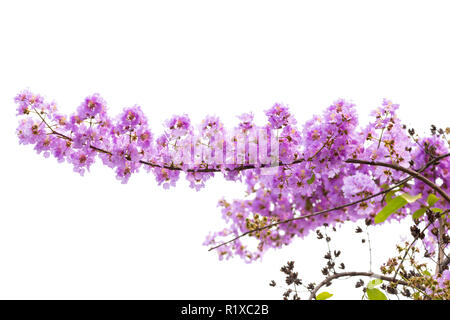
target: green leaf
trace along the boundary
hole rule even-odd
[[[375,217],[375,223],[380,223],[385,221],[388,217],[399,209],[406,205],[408,203],[412,203],[421,198],[423,196],[420,194],[416,196],[413,196],[408,193],[404,193],[389,201],[387,204]]]
[[[425,270],[422,272],[424,275],[431,276],[430,272],[426,270]]]
[[[372,289],[381,284],[382,282],[382,280],[380,279],[375,279],[371,281],[370,281],[367,286],[368,289]]]
[[[432,208],[431,210],[434,212],[443,213],[443,209],[439,208]]]
[[[428,199],[427,197],[427,202],[430,207],[432,207],[436,202],[440,200],[438,197],[433,194],[429,194]]]
[[[422,194],[419,194],[415,196],[409,194],[409,193],[405,193],[399,196],[402,197],[409,203],[413,203],[422,197]]]
[[[387,192],[385,197],[386,203],[390,202],[394,197],[395,196],[395,192],[397,191],[394,190],[390,190],[392,191]]]
[[[413,213],[412,217],[414,220],[419,218],[426,212],[426,208],[421,208],[417,210]]]
[[[388,204],[375,216],[374,223],[379,223],[383,222],[393,213],[407,204],[407,201],[403,198],[399,196],[386,203]]]
[[[316,296],[316,300],[325,300],[333,296],[334,295],[327,292],[323,292],[321,293]]]
[[[374,288],[371,289],[367,288],[367,293],[369,301],[370,300],[387,300],[387,298],[385,294],[378,289]]]
[[[310,179],[307,180],[307,182],[308,184],[312,184],[315,180],[315,174],[313,173]]]

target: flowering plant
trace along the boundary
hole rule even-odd
[[[448,194],[450,170],[448,128],[444,130],[433,127],[431,137],[419,137],[414,130],[403,125],[395,113],[399,106],[386,99],[372,114],[373,119],[367,126],[359,126],[355,105],[345,100],[337,100],[320,115],[315,116],[300,127],[287,106],[277,103],[266,111],[267,124],[258,127],[254,122],[252,114],[242,114],[236,127],[227,130],[218,117],[208,116],[198,125],[194,126],[187,115],[174,116],[165,123],[165,130],[160,136],[154,136],[149,127],[149,122],[139,105],[127,108],[115,119],[108,115],[106,101],[98,93],[87,97],[71,116],[59,113],[56,103],[46,101],[42,96],[24,90],[15,97],[20,120],[17,133],[21,144],[32,144],[37,152],[72,164],[75,172],[83,175],[98,158],[115,172],[117,178],[124,184],[142,168],[154,174],[157,182],[165,188],[174,187],[183,172],[193,189],[199,190],[217,173],[229,180],[246,183],[248,196],[244,199],[230,201],[222,199],[219,203],[226,227],[208,235],[204,244],[217,253],[220,260],[238,256],[248,262],[260,259],[267,250],[288,245],[297,237],[303,237],[315,231],[318,238],[330,241],[319,229],[325,227],[333,228],[347,221],[364,221],[366,225],[381,224],[386,221],[410,218],[414,223],[410,230],[414,240],[397,248],[400,255],[381,267],[381,275],[370,272],[336,272],[335,265],[340,253],[328,251],[325,257],[327,264],[323,271],[325,280],[318,285],[311,284],[307,286],[311,298],[326,299],[331,295],[317,290],[339,277],[365,276],[376,278],[364,288],[365,296],[373,300],[387,297],[375,287],[386,281],[382,286],[389,294],[398,294],[397,286],[403,286],[402,295],[419,299],[448,299],[450,283],[448,247],[450,199]],[[425,264],[419,264],[413,256],[420,251],[416,245],[419,241],[423,243],[426,258],[434,259],[436,267],[432,275]],[[286,284],[297,286],[303,284],[294,270],[294,263],[290,262],[281,269],[287,275]],[[245,235],[255,241],[244,241]]]

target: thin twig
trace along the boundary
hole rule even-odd
[[[369,271],[372,272],[372,250],[370,236],[368,231],[368,227],[366,224],[366,233],[368,241],[369,253]]]

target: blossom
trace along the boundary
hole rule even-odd
[[[185,135],[190,131],[191,127],[190,118],[186,115],[183,115],[179,116],[174,116],[168,120],[166,122],[166,126],[169,130],[169,135],[175,138],[178,138]]]
[[[136,105],[130,108],[125,108],[122,113],[119,117],[119,119],[115,128],[119,133],[131,132],[135,130],[139,127],[147,125],[147,119],[139,106]]]
[[[102,97],[97,93],[96,93],[91,96],[87,97],[86,97],[82,104],[78,107],[77,112],[78,117],[81,119],[93,118],[97,115],[102,114],[102,115],[106,113],[106,103]]]
[[[275,103],[271,108],[265,111],[265,113],[268,118],[270,126],[273,129],[279,129],[289,124],[295,124],[294,118],[291,117],[288,107],[287,107],[280,103]]]
[[[251,129],[253,127],[253,123],[254,117],[253,113],[244,113],[238,116],[239,120],[240,118],[239,128],[243,130],[244,131]]]
[[[346,198],[350,199],[357,195],[370,195],[375,193],[379,191],[379,188],[374,181],[369,175],[357,171],[354,175],[348,176],[343,179],[343,185],[342,190]]]
[[[44,100],[42,96],[38,94],[34,94],[28,90],[25,90],[15,96],[14,101],[16,102],[17,106],[17,115],[27,114],[32,110],[36,108],[39,109],[43,104]]]

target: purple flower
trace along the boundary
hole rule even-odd
[[[142,126],[147,126],[147,119],[139,106],[136,105],[130,108],[125,108],[121,115],[120,114],[119,120],[116,126],[116,130],[121,133],[129,132],[134,131],[137,127]]]
[[[34,94],[27,90],[24,90],[15,97],[14,100],[17,104],[17,115],[27,114],[34,109],[40,109],[42,106],[44,101],[42,96]]]
[[[254,117],[253,113],[245,113],[238,116],[237,116],[240,121],[239,125],[238,126],[242,131],[246,131],[252,128],[253,127],[253,123]]]
[[[174,116],[170,119],[166,121],[166,126],[169,130],[169,135],[175,138],[178,138],[187,134],[191,129],[191,125],[189,117],[187,115],[184,115],[180,116]]]
[[[354,175],[348,176],[343,179],[343,183],[342,190],[346,198],[351,199],[355,196],[365,196],[373,194],[379,191],[379,188],[370,176],[366,174],[357,171]]]
[[[280,103],[275,103],[269,110],[265,111],[265,113],[268,117],[269,123],[270,128],[275,129],[279,129],[290,124],[295,124],[295,123],[294,119],[290,115],[288,107],[287,107]]]
[[[93,118],[97,115],[104,115],[106,112],[106,103],[102,97],[97,93],[96,93],[91,96],[87,97],[86,97],[82,104],[78,107],[77,112],[78,117],[83,120],[84,119]]]

